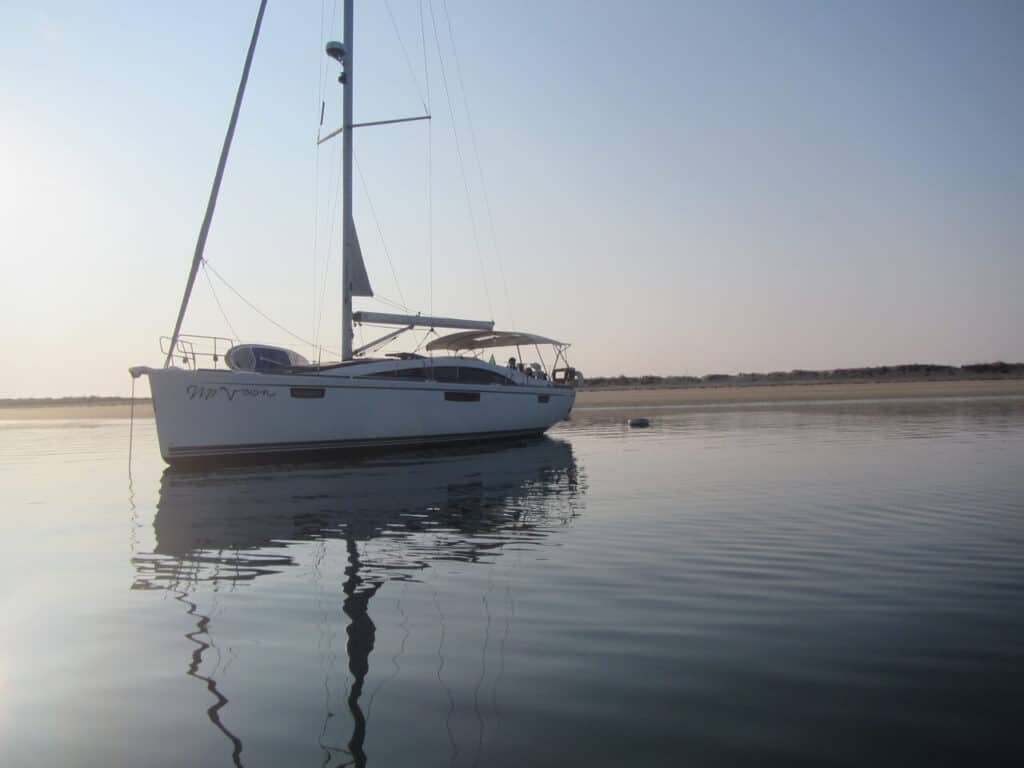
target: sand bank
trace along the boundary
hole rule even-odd
[[[0,407],[0,421],[33,420],[78,420],[123,419],[129,418],[131,407],[125,404],[99,404],[89,405],[19,406]],[[135,404],[135,418],[153,418],[152,405],[148,402]]]
[[[577,399],[576,408],[605,407],[737,404],[767,402],[849,400],[906,398],[1001,396],[1013,395],[1024,396],[1024,379],[1001,379],[997,380],[947,381],[918,381],[724,386],[582,390]]]
[[[996,380],[804,384],[662,388],[584,389],[579,392],[576,409],[609,407],[715,405],[741,404],[766,402],[848,400],[937,397],[1024,396],[1024,379],[1002,379]],[[131,406],[125,404],[98,404],[92,405],[15,406],[0,408],[0,421],[29,420],[86,419],[90,420],[128,418]],[[151,403],[143,402],[135,405],[135,418],[151,418],[153,414]]]

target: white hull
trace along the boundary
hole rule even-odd
[[[540,433],[569,416],[575,397],[574,389],[539,381],[534,385],[470,384],[359,378],[346,373],[278,374],[168,368],[147,370],[153,398],[161,455],[170,464],[234,457],[305,453],[380,446],[401,446],[477,440]]]

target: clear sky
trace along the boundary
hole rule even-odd
[[[499,327],[536,332],[573,342],[573,361],[589,375],[701,373],[925,362],[1024,360],[1024,4],[1017,2],[676,2],[356,0],[356,120],[420,115],[429,96],[433,122],[364,129],[356,135],[356,221],[375,290],[418,311],[497,321]],[[158,338],[173,326],[258,2],[2,2],[0,6],[0,397],[127,393],[129,364],[160,364]],[[340,123],[340,92],[322,42],[343,36],[335,2],[271,0],[207,250],[210,265],[254,304],[300,337],[338,347],[338,140],[314,149],[323,93],[326,131]],[[210,285],[240,338],[304,348],[251,311],[214,278],[200,276],[186,331],[230,335]],[[452,103],[449,111],[430,12],[432,7]],[[424,9],[428,61],[425,69],[420,8]],[[362,308],[388,310],[386,303],[356,300]],[[466,167],[460,173],[452,117]]]

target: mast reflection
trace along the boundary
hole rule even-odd
[[[346,698],[353,728],[345,749],[323,745],[326,765],[337,755],[343,764],[366,766],[365,744],[367,720],[360,702],[378,631],[369,614],[370,601],[388,581],[413,579],[415,573],[442,559],[477,563],[484,555],[497,555],[508,542],[539,541],[554,527],[568,522],[581,511],[584,486],[569,443],[547,438],[497,447],[426,452],[354,463],[223,469],[189,473],[167,470],[162,478],[154,524],[155,551],[133,557],[135,589],[170,590],[199,621],[186,637],[196,645],[185,674],[202,681],[214,698],[206,717],[231,743],[233,764],[243,765],[243,740],[224,725],[221,715],[229,702],[215,679],[216,669],[205,677],[199,673],[205,653],[214,647],[210,616],[199,614],[192,592],[240,588],[258,578],[294,567],[312,550],[296,543],[331,540],[344,541],[346,555],[340,607],[348,620],[346,650],[352,682]],[[376,539],[388,545],[367,562],[359,549]]]

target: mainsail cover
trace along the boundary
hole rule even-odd
[[[351,257],[349,282],[351,286],[351,295],[357,297],[372,297],[374,294],[369,281],[368,275],[363,258],[357,232],[353,225],[354,243],[354,249]]]

